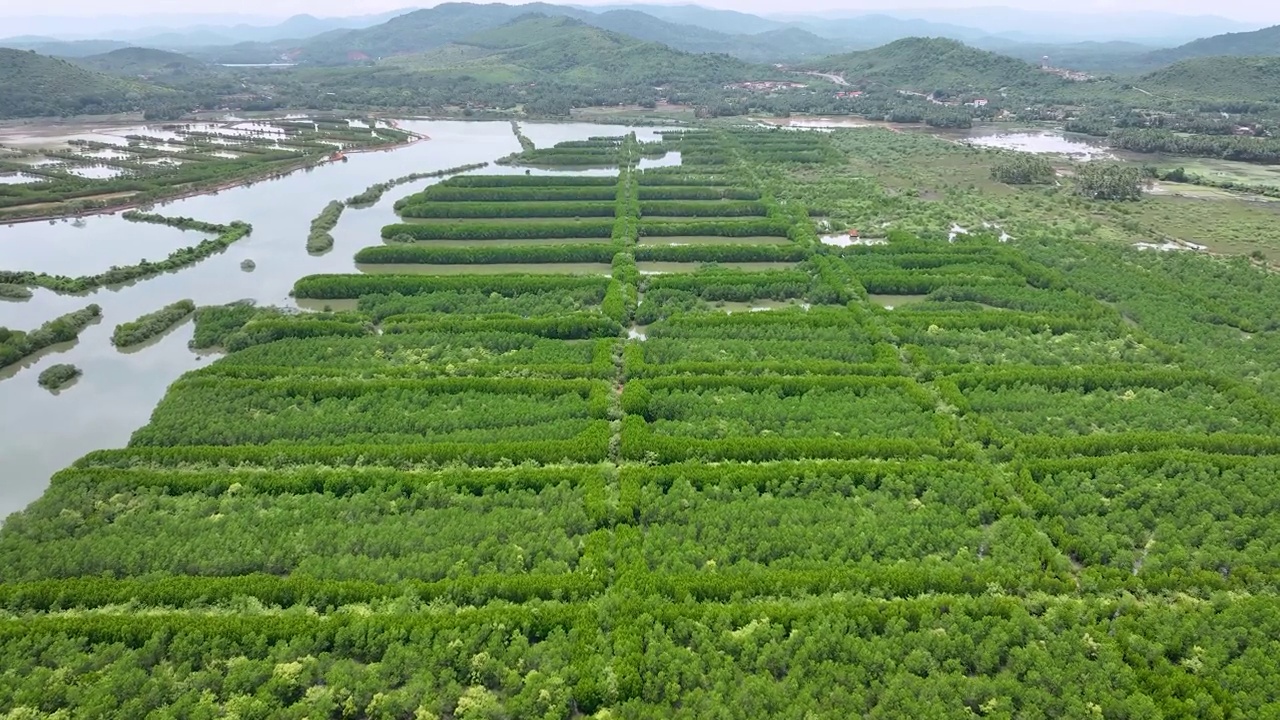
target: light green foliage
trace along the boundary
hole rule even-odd
[[[152,313],[140,317],[134,321],[116,326],[112,336],[112,344],[119,348],[127,347],[141,343],[164,332],[192,314],[196,310],[193,300],[181,300]]]
[[[1091,162],[1078,166],[1075,181],[1075,189],[1078,194],[1089,199],[1120,201],[1140,199],[1147,181],[1140,169],[1113,163]]]
[[[1044,158],[1036,155],[1024,154],[1015,157],[1007,158],[1001,162],[992,166],[992,178],[997,181],[1016,185],[1046,184],[1054,180],[1054,171],[1052,165]]]
[[[990,168],[1008,156],[874,129],[820,136],[713,129],[680,134],[689,167],[660,173],[623,169],[608,181],[466,176],[401,206],[615,203],[599,244],[509,245],[487,235],[500,217],[461,217],[445,225],[471,246],[393,245],[361,252],[368,259],[526,262],[522,273],[429,275],[317,275],[296,282],[297,298],[358,300],[353,309],[305,314],[243,304],[198,309],[194,346],[224,346],[228,355],[181,378],[125,448],[94,452],[57,476],[44,496],[0,529],[0,656],[6,660],[0,710],[19,718],[69,708],[89,716],[547,718],[744,717],[1264,718],[1277,713],[1280,566],[1275,561],[1280,404],[1280,283],[1253,260],[1135,250],[1121,223],[1159,205],[1156,197],[1123,204],[1076,197],[1068,187],[1028,189],[993,183]],[[709,223],[675,249],[636,243],[644,187],[694,197],[731,190],[752,200],[644,200],[665,203],[759,203],[759,214]],[[819,242],[811,213],[873,231],[884,221],[882,243],[836,247]],[[604,261],[608,277],[542,273],[536,263],[580,252]],[[696,243],[766,221],[785,244]],[[758,248],[787,253],[787,267],[737,269],[709,263],[759,259]]]

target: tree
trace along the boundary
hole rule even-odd
[[[1005,183],[1026,185],[1031,184],[1048,184],[1054,180],[1055,174],[1053,167],[1046,159],[1038,155],[1026,154],[1021,154],[1009,157],[994,165],[991,170],[991,175],[994,180]]]
[[[1076,173],[1075,192],[1087,198],[1101,200],[1137,200],[1142,197],[1147,181],[1141,169],[1116,163],[1096,162],[1080,164]]]

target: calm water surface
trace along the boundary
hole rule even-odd
[[[508,122],[402,121],[401,126],[432,138],[400,150],[350,155],[348,162],[320,167],[284,178],[157,206],[155,212],[221,223],[242,220],[253,224],[254,232],[225,252],[192,267],[122,287],[106,288],[79,297],[38,290],[27,302],[0,301],[0,325],[29,330],[59,315],[96,303],[103,307],[103,321],[83,331],[78,342],[57,347],[22,365],[0,373],[0,518],[24,507],[42,494],[51,475],[92,450],[126,445],[132,432],[144,424],[169,385],[182,374],[212,361],[189,350],[190,321],[135,352],[121,353],[108,343],[114,326],[186,297],[208,306],[252,297],[261,304],[295,305],[288,294],[295,280],[307,274],[357,271],[351,256],[360,248],[380,243],[380,227],[396,220],[392,207],[396,200],[439,181],[426,180],[393,188],[374,208],[346,210],[334,231],[335,249],[319,258],[306,253],[305,242],[311,219],[331,200],[348,198],[374,183],[407,174],[494,160],[521,150]],[[0,226],[0,268],[78,274],[165,256],[173,249],[196,243],[200,235],[171,228],[126,222],[117,216],[98,216],[79,222],[35,223]],[[635,132],[643,140],[658,140],[658,129],[577,123],[543,124],[522,123],[523,132],[542,148],[562,141]],[[38,387],[35,376],[52,363],[73,363],[85,371],[78,383],[57,395]],[[674,154],[644,163],[648,167],[680,163]],[[483,173],[525,173],[524,169],[492,166]],[[242,271],[239,264],[249,258],[257,264],[253,272]]]

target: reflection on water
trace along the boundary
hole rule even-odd
[[[926,299],[927,295],[898,295],[868,294],[868,300],[873,303],[881,306],[888,310],[892,310],[896,307],[921,302]]]
[[[640,236],[637,243],[640,246],[679,246],[702,245],[788,245],[791,241],[784,237],[768,236]]]
[[[85,330],[75,345],[52,349],[26,367],[9,368],[0,389],[0,518],[23,507],[42,494],[51,475],[93,449],[124,446],[133,430],[144,425],[168,386],[183,373],[210,362],[187,349],[193,327],[188,321],[141,351],[123,354],[108,342],[114,326],[187,297],[204,306],[253,298],[261,304],[294,305],[288,294],[296,278],[313,273],[354,272],[353,254],[360,248],[381,243],[380,227],[395,221],[393,202],[440,180],[430,179],[395,187],[374,207],[346,211],[333,231],[335,251],[316,258],[304,248],[310,221],[330,200],[350,197],[372,184],[404,175],[499,159],[521,150],[508,122],[404,121],[400,126],[432,138],[399,150],[352,154],[348,162],[317,167],[285,178],[157,205],[154,211],[222,224],[241,219],[254,225],[253,234],[198,265],[123,287],[105,288],[80,296],[64,296],[37,288],[29,302],[0,303],[0,325],[29,330],[59,315],[96,303],[103,308],[103,321]],[[0,269],[71,272],[75,267],[93,271],[168,254],[157,250],[190,244],[198,236],[164,227],[132,223],[109,217],[87,218],[83,228],[35,223],[0,227]],[[633,128],[612,125],[523,123],[522,128],[540,146],[587,137],[625,134]],[[73,363],[85,372],[73,391],[54,396],[37,385],[36,376],[49,363]],[[480,173],[524,174],[526,169],[492,166]],[[657,140],[657,129],[637,128],[640,139]],[[241,272],[240,263],[249,258],[257,264],[254,273]],[[44,144],[64,143],[66,138],[46,135],[37,138]],[[100,140],[101,131],[81,134],[86,139]],[[552,175],[555,171],[529,170],[530,175]],[[341,309],[336,301],[322,303]]]
[[[298,308],[309,311],[318,312],[335,312],[354,311],[358,310],[359,299],[298,299],[295,301]]]
[[[123,348],[117,347],[117,352],[127,355],[131,355],[146,351],[153,347],[163,344],[167,338],[175,334],[181,334],[185,337],[190,337],[194,320],[194,313],[183,320],[159,334],[140,343]]]
[[[795,116],[787,118],[762,118],[756,122],[763,127],[780,127],[796,129],[827,130],[846,128],[881,128],[902,132],[921,132],[978,146],[1000,148],[1025,152],[1064,155],[1079,159],[1112,159],[1116,157],[1102,140],[1083,135],[1065,133],[1054,130],[1015,128],[994,124],[978,125],[971,129],[958,131],[934,128],[923,124],[907,124],[868,120],[858,116]]]
[[[794,116],[786,118],[769,118],[760,120],[759,124],[764,127],[781,127],[807,129],[829,129],[863,127],[887,126],[888,123],[871,121],[855,116]]]
[[[0,228],[0,270],[27,270],[74,276],[99,273],[114,265],[131,265],[142,259],[158,261],[180,248],[195,245],[212,235],[157,224],[130,222],[118,216],[101,215],[47,222],[20,223]]]
[[[784,309],[799,308],[808,310],[810,305],[795,299],[783,301],[764,299],[759,299],[748,302],[727,301],[714,303],[714,307],[727,313],[754,312],[761,312]]]
[[[820,237],[820,241],[824,244],[838,247],[869,246],[882,245],[887,244],[887,239],[883,238],[865,238],[857,235],[846,233],[839,233]]]
[[[477,274],[481,275],[526,273],[547,274],[608,275],[612,272],[610,264],[580,263],[549,263],[543,264],[487,263],[485,264],[361,264],[357,266],[359,271],[366,274],[407,274],[448,275]]]
[[[87,166],[75,166],[67,168],[67,172],[81,177],[93,179],[103,179],[117,177],[125,174],[125,170],[117,167],[101,165],[95,166],[85,165]]]
[[[47,388],[46,391],[55,396],[57,396],[69,391],[79,384],[82,375],[77,375],[62,385],[56,388]]]
[[[969,144],[986,147],[993,147],[1032,153],[1065,155],[1085,160],[1100,159],[1113,159],[1114,155],[1099,140],[1080,135],[1065,134],[1061,132],[1040,130],[1012,132],[987,128],[979,128],[965,134],[965,140]]]
[[[691,273],[714,263],[657,261],[640,261],[636,264],[640,273],[649,275],[675,273]],[[722,262],[713,264],[717,267],[751,271],[759,271],[793,269],[797,267],[797,263],[785,262]]]

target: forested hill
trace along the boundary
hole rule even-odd
[[[396,64],[420,71],[463,73],[500,82],[545,80],[568,85],[607,87],[678,85],[711,85],[757,78],[765,69],[724,55],[697,55],[590,26],[572,18],[527,14],[505,25],[475,33],[447,47],[425,54],[396,58]]]
[[[130,47],[79,59],[76,63],[91,69],[105,73],[126,76],[185,73],[201,71],[207,67],[206,63],[182,54],[148,48]]]
[[[820,37],[803,29],[785,28],[757,35],[725,32],[660,19],[652,14],[630,9],[596,13],[568,6],[534,3],[526,5],[448,3],[402,15],[380,25],[360,30],[330,34],[309,40],[294,49],[294,58],[300,62],[331,65],[373,61],[399,55],[424,53],[460,41],[474,33],[503,25],[530,13],[574,19],[598,28],[627,35],[640,40],[662,43],[676,49],[696,53],[722,53],[754,62],[804,59],[839,52],[852,46],[851,42]]]
[[[32,52],[0,48],[0,115],[11,117],[51,116],[85,114],[104,114],[138,109],[140,94],[158,90],[89,70],[62,59],[49,57]]]
[[[812,70],[842,74],[851,85],[923,92],[942,90],[950,92],[993,92],[1006,87],[1028,88],[1061,86],[1065,81],[1030,64],[1004,55],[976,49],[954,40],[939,38],[906,38],[875,49],[833,56],[814,61],[808,65]]]
[[[822,37],[798,28],[781,28],[757,34],[730,34],[692,25],[670,22],[637,10],[614,10],[595,15],[587,15],[578,19],[593,26],[652,42],[658,42],[680,50],[698,53],[722,53],[753,62],[793,61],[841,52],[853,47],[852,43]]]
[[[1252,32],[1230,33],[1200,39],[1178,47],[1155,51],[1145,56],[1143,59],[1153,64],[1166,64],[1192,58],[1216,56],[1280,56],[1280,24]],[[1273,85],[1277,84],[1277,80],[1274,76],[1268,81]]]
[[[1191,99],[1280,102],[1280,57],[1206,57],[1186,60],[1145,75],[1134,84],[1150,92]]]
[[[584,11],[540,3],[520,6],[497,4],[445,3],[429,9],[415,11],[392,19],[380,25],[360,30],[325,35],[306,42],[297,49],[295,59],[301,62],[325,64],[344,64],[407,54],[422,53],[459,41],[477,32],[502,25],[531,12],[562,15],[566,13],[589,14]]]

